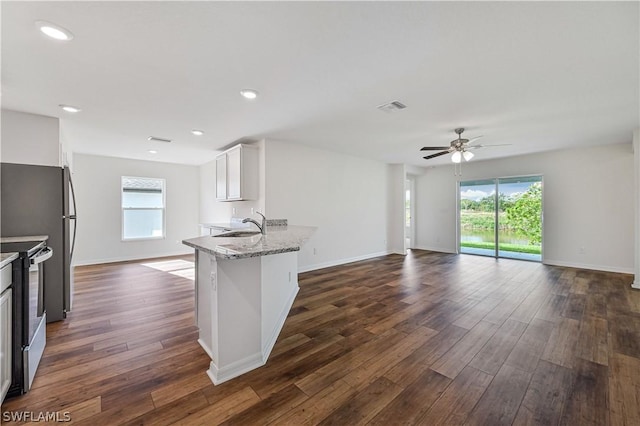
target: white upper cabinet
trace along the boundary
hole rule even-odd
[[[233,147],[216,157],[216,200],[223,201],[254,200],[258,198],[258,148],[250,145],[239,144]]]
[[[227,158],[226,153],[216,157],[216,200],[226,200],[227,196]]]

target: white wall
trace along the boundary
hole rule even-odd
[[[544,186],[543,203],[544,214],[543,263],[630,273],[634,270],[634,171],[632,150],[630,144],[623,144],[558,151],[487,161],[475,161],[463,164],[461,180],[541,174]],[[455,252],[457,248],[456,227],[456,207],[457,181],[451,165],[430,169],[416,180],[416,199],[417,219],[416,227],[417,247],[447,252]],[[585,248],[584,254],[579,253],[580,246]]]
[[[405,254],[405,223],[404,219],[405,209],[405,186],[406,174],[405,165],[401,164],[392,164],[388,166],[388,191],[387,216],[388,220],[387,233],[388,246],[390,252],[400,254]]]
[[[188,253],[193,250],[180,243],[184,239],[198,236],[199,189],[199,167],[165,163],[96,156],[75,153],[73,178],[77,197],[78,223],[75,265],[138,259]],[[166,238],[159,240],[133,241],[121,242],[121,176],[162,178],[166,180]]]
[[[262,140],[256,143],[259,149],[259,195],[257,200],[221,202],[216,200],[215,188],[216,180],[216,164],[215,160],[200,166],[199,171],[200,193],[200,202],[199,223],[229,223],[231,217],[252,217],[251,212],[252,207],[255,211],[264,212],[265,208],[265,148],[264,150],[265,141]],[[201,233],[206,234],[208,231],[201,230]],[[257,215],[253,215],[256,219],[260,219]]]
[[[267,218],[288,218],[289,224],[317,226],[317,231],[299,253],[299,270],[310,270],[387,253],[388,165],[379,162],[275,140],[267,140],[265,164],[266,206]]]
[[[634,288],[640,289],[640,128],[634,130],[633,137],[634,166],[635,174],[634,194],[635,198],[635,257],[635,275]]]
[[[61,154],[59,120],[58,118],[2,109],[1,113],[1,141],[0,158],[2,162],[34,165],[61,166]]]

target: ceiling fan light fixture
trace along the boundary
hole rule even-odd
[[[257,98],[258,96],[258,91],[253,89],[242,89],[240,92],[241,96],[242,96],[247,99],[252,100]]]
[[[40,20],[35,22],[36,26],[41,32],[47,36],[56,40],[65,41],[69,41],[74,38],[73,34],[67,29],[52,23],[45,21]]]
[[[474,154],[472,152],[468,151],[464,151],[462,154],[465,160],[466,161],[470,161],[474,156]]]
[[[462,157],[462,153],[459,151],[455,151],[452,155],[451,159],[453,163],[461,163]]]
[[[70,105],[60,104],[59,107],[63,109],[65,111],[71,113],[76,113],[81,111],[81,109],[77,107]]]

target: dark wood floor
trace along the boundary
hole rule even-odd
[[[406,256],[393,255],[302,274],[298,298],[266,366],[214,388],[205,373],[209,360],[197,343],[193,312],[194,297],[190,257],[77,268],[75,309],[66,321],[49,325],[47,349],[30,394],[6,401],[2,408],[5,415],[22,411],[68,413],[74,423],[91,425],[138,424],[212,425],[217,424],[345,424],[441,424],[640,425],[640,293],[629,288],[632,276],[548,266],[535,263],[415,251]]]

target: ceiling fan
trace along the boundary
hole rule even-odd
[[[453,153],[451,159],[453,163],[461,163],[462,159],[469,162],[475,155],[469,150],[492,146],[500,146],[509,145],[511,144],[491,145],[472,145],[473,142],[482,137],[480,136],[470,139],[465,139],[460,136],[466,130],[463,128],[456,128],[455,132],[459,137],[450,142],[450,146],[424,147],[420,151],[441,150],[441,152],[423,157],[425,159],[429,159],[441,156],[449,153]]]

